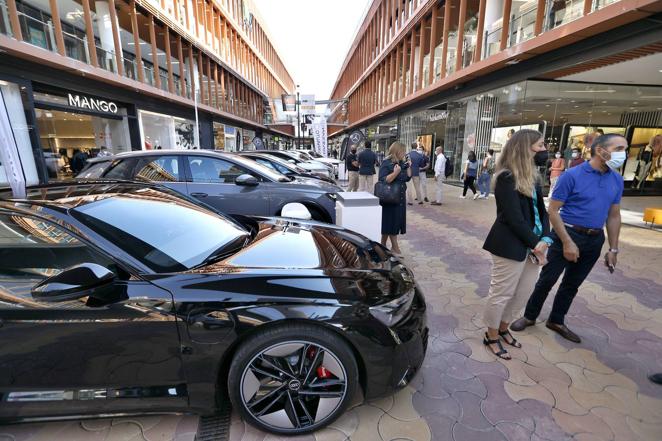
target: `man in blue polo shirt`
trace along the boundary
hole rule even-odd
[[[372,193],[374,192],[373,178],[375,174],[375,167],[377,164],[377,158],[375,153],[371,149],[371,141],[365,141],[364,148],[359,154],[357,160],[359,167],[359,191],[366,191]]]
[[[618,244],[621,224],[620,203],[623,190],[623,178],[618,172],[625,161],[627,142],[623,135],[607,134],[597,137],[591,146],[591,160],[568,170],[559,177],[549,204],[549,219],[553,229],[551,236],[553,243],[548,249],[547,263],[542,270],[534,290],[527,304],[524,316],[512,323],[511,329],[517,332],[535,324],[550,291],[565,270],[564,276],[555,296],[552,311],[545,326],[569,340],[578,343],[582,340],[564,324],[564,319],[579,288],[600,257],[605,238],[604,227],[606,223],[609,249],[604,262],[612,273],[617,262]]]

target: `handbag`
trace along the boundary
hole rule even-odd
[[[381,204],[388,205],[395,205],[400,203],[401,183],[396,181],[389,183],[380,180],[375,184],[374,191],[374,195],[379,198]]]

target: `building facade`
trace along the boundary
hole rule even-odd
[[[270,40],[257,11],[248,0],[0,0],[0,87],[28,183],[47,182],[72,176],[72,159],[79,151],[92,156],[102,150],[111,153],[143,149],[190,149],[202,148],[232,151],[254,148],[252,140],[259,137],[267,148],[275,148],[291,139],[291,131],[272,126],[273,98],[295,91],[294,82]],[[0,182],[6,182],[4,171],[0,166]]]
[[[395,140],[408,144],[419,140],[431,154],[435,145],[444,145],[446,154],[454,162],[455,178],[459,178],[463,163],[472,149],[481,159],[489,147],[499,152],[511,131],[526,127],[540,130],[550,150],[559,151],[569,159],[573,148],[588,156],[587,141],[597,133],[622,133],[630,143],[627,162],[622,170],[629,193],[662,192],[662,23],[662,0],[374,0],[369,9],[343,65],[332,94],[332,99],[348,99],[348,114],[332,113],[331,121],[340,122],[344,119],[347,126],[336,132],[334,143],[358,130],[383,151]]]

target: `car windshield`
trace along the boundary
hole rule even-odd
[[[323,156],[316,152],[312,151],[308,151],[305,153],[313,158],[323,158]]]
[[[314,158],[306,152],[298,151],[300,152],[297,152],[300,157],[305,160],[314,160]]]
[[[268,167],[258,163],[250,159],[243,157],[239,155],[233,155],[232,158],[234,160],[247,168],[251,169],[273,181],[278,182],[288,182],[291,180],[284,175]]]
[[[214,256],[231,251],[250,237],[250,233],[231,220],[191,204],[160,200],[136,193],[131,195],[114,195],[83,204],[71,210],[73,216],[100,235],[113,243],[157,273],[185,271],[201,265]]]

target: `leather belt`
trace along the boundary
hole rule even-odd
[[[592,236],[598,235],[602,233],[603,229],[588,228],[564,223],[565,226],[581,234]]]

